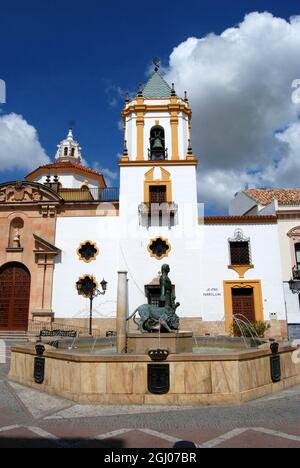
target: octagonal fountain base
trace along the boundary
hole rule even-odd
[[[137,332],[131,332],[127,334],[127,352],[130,354],[148,354],[148,351],[152,349],[163,349],[168,350],[170,354],[192,353],[193,349],[193,336],[192,332],[187,332],[182,331],[178,332],[157,334],[159,333],[145,334]]]
[[[300,364],[292,357],[296,350],[287,345],[280,348],[281,371],[281,381],[273,384],[270,368],[270,350],[229,351],[225,354],[201,354],[193,353],[172,354],[162,363],[153,363],[147,355],[137,354],[113,354],[101,355],[77,353],[65,350],[60,351],[47,349],[44,355],[44,378],[41,384],[36,383],[34,377],[34,367],[37,356],[33,344],[12,348],[11,359],[10,380],[50,394],[67,398],[76,402],[88,404],[121,405],[190,405],[235,404],[265,396],[300,383]],[[156,365],[156,372],[162,376],[167,376],[165,394],[153,394],[150,389],[156,381],[148,383],[152,368]]]

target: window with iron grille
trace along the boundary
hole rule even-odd
[[[232,241],[230,243],[230,247],[231,265],[250,265],[251,263],[250,252],[250,248],[249,241],[240,241],[236,242]]]
[[[146,288],[145,286],[146,294],[148,299],[148,303],[157,307],[161,306],[160,305],[160,287],[153,287],[147,286]]]
[[[156,186],[150,186],[150,204],[159,204],[166,203],[167,199],[167,191],[166,186],[160,185]]]
[[[146,296],[148,300],[148,304],[158,307],[162,306],[160,301],[161,295],[160,286],[152,285],[148,285],[150,286],[145,286],[145,290]],[[172,294],[175,298],[176,294],[175,287],[173,284],[172,289]]]

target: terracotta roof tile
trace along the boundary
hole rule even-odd
[[[62,162],[57,162],[48,164],[40,167],[36,169],[26,176],[26,179],[31,179],[29,178],[39,171],[48,170],[71,169],[69,170],[76,169],[91,175],[97,176],[97,178],[101,177],[103,181],[104,186],[106,186],[106,183],[103,175],[102,174],[83,165],[79,163],[70,161],[60,161]]]
[[[51,169],[70,168],[70,169],[74,168],[79,169],[85,172],[99,176],[99,175],[103,175],[98,172],[82,165],[79,163],[68,161],[63,161],[61,162],[51,163],[40,167],[42,168]]]
[[[265,206],[269,204],[276,199],[280,205],[300,205],[300,189],[295,188],[289,189],[280,188],[282,189],[248,189],[243,192],[253,199],[258,203]]]
[[[203,224],[203,220],[205,225],[226,224],[277,224],[277,217],[272,215],[268,216],[262,216],[256,215],[254,216],[205,216],[204,219],[202,218],[199,219],[199,224]]]

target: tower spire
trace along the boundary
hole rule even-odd
[[[56,155],[56,160],[59,162],[68,161],[80,163],[82,162],[81,148],[78,142],[74,140],[73,129],[70,125],[66,139],[62,140],[58,146],[58,149]]]

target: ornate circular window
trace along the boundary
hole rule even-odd
[[[90,241],[86,241],[82,243],[81,243],[77,251],[80,260],[84,261],[85,263],[89,263],[95,260],[96,260],[97,255],[99,254],[99,250],[96,244]]]
[[[96,280],[93,276],[89,275],[82,276],[84,277],[79,278],[79,280],[76,284],[77,290],[80,295],[87,298],[90,298],[92,294],[96,293],[95,292],[98,288],[98,284]]]
[[[161,237],[158,238],[154,239],[153,239],[148,246],[148,250],[151,256],[152,257],[157,258],[155,259],[160,260],[168,256],[171,250],[171,247],[167,239],[165,239]]]

